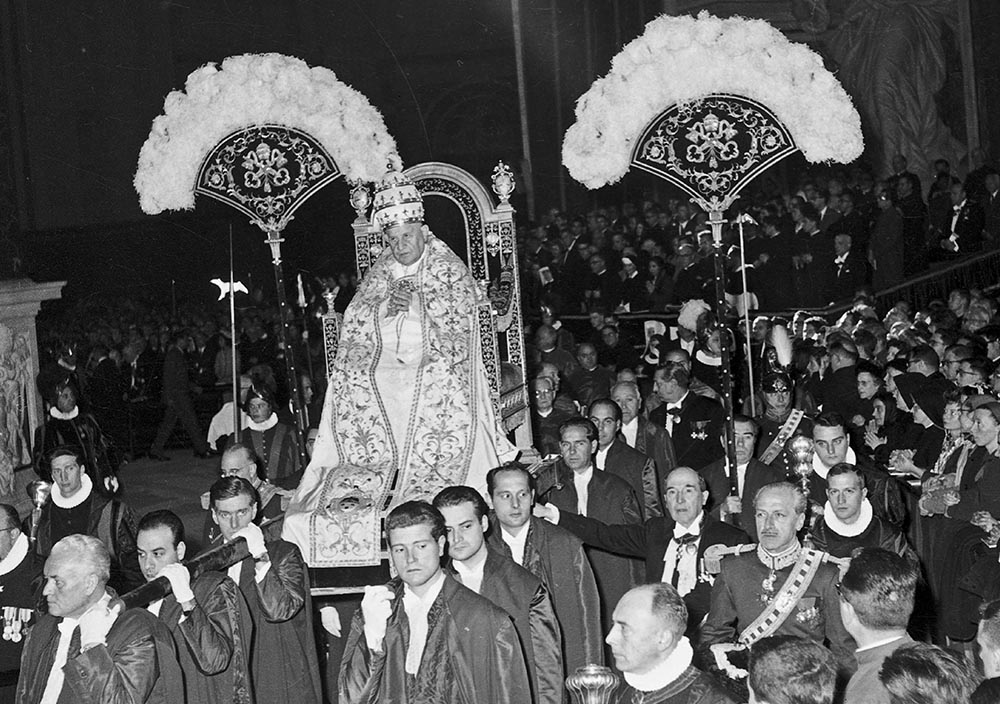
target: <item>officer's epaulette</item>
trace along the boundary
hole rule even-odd
[[[704,553],[705,570],[710,574],[718,574],[721,569],[721,562],[724,557],[732,555],[738,555],[756,550],[757,544],[752,543],[733,546],[729,546],[722,544],[717,544],[709,546]]]

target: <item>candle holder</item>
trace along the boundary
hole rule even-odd
[[[36,542],[42,507],[48,502],[51,492],[52,483],[42,480],[34,480],[27,485],[26,491],[33,504],[30,529],[29,540],[30,544],[34,546]]]
[[[620,681],[619,677],[609,668],[604,666],[589,664],[576,669],[575,673],[566,678],[566,686],[570,693],[574,704],[609,704],[612,696]]]

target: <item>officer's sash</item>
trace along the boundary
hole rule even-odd
[[[804,547],[789,576],[776,595],[765,607],[761,614],[739,635],[739,643],[749,647],[761,639],[773,635],[791,613],[810,585],[824,559],[824,553]]]
[[[761,456],[760,461],[765,464],[769,464],[774,461],[783,449],[786,442],[794,433],[804,416],[804,411],[797,409],[792,409],[788,417],[776,436],[769,445]]]

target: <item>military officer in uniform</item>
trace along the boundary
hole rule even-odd
[[[789,375],[783,372],[770,372],[762,378],[761,387],[765,411],[754,418],[760,429],[757,445],[757,460],[771,467],[786,472],[790,469],[784,448],[787,440],[797,434],[812,435],[812,419],[803,410],[793,407],[793,384]]]
[[[786,482],[776,482],[760,488],[755,499],[755,517],[759,540],[758,545],[725,550],[720,571],[713,586],[710,610],[702,629],[702,645],[705,662],[731,674],[730,664],[741,659],[732,652],[735,643],[737,652],[772,634],[804,637],[827,645],[835,655],[844,673],[851,673],[855,667],[854,643],[841,621],[837,585],[839,573],[838,565],[827,554],[801,546],[797,534],[804,526],[807,498],[799,486]]]

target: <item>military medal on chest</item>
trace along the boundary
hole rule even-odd
[[[32,610],[18,607],[6,606],[2,608],[2,621],[3,627],[2,636],[3,640],[17,643],[22,640],[29,624],[32,614]]]

